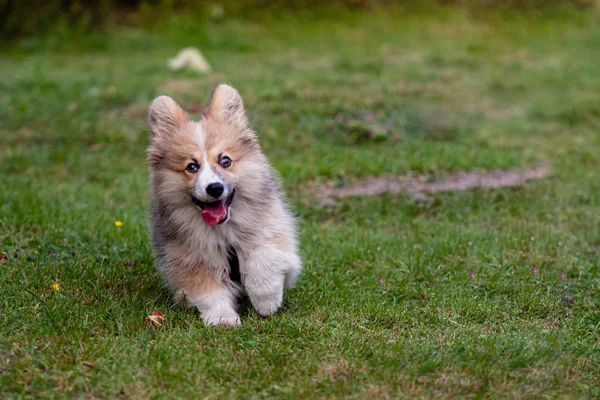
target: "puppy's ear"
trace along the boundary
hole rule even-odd
[[[171,98],[163,95],[156,98],[150,106],[149,111],[148,118],[150,130],[153,140],[154,138],[167,136],[179,127],[190,121],[188,114]]]
[[[236,89],[226,84],[221,84],[216,87],[212,93],[208,104],[204,112],[205,117],[216,119],[229,123],[241,129],[245,129],[248,128],[248,123],[242,98]]]

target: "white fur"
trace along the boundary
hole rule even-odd
[[[208,325],[217,325],[221,324],[235,326],[240,325],[240,319],[238,314],[235,309],[235,297],[231,290],[227,288],[218,288],[209,293],[201,296],[194,296],[187,299],[189,305],[196,307],[199,311],[204,322]]]
[[[221,179],[216,175],[211,167],[208,163],[204,162],[201,167],[200,174],[196,182],[194,190],[195,195],[202,201],[213,201],[214,199],[206,192],[206,188],[213,183],[223,183]],[[219,197],[224,199],[225,192]]]
[[[261,246],[245,254],[244,258],[243,279],[244,287],[255,309],[260,315],[265,316],[272,314],[280,307],[282,303],[284,286],[291,286],[295,280],[300,271],[300,261],[297,255],[292,252],[285,252],[273,246]]]
[[[212,183],[224,183],[213,170],[208,161],[207,153],[204,144],[204,133],[201,125],[196,123],[196,137],[198,145],[203,154],[203,159],[200,168],[199,175],[194,188],[194,194],[199,200],[209,202],[215,199],[206,192],[206,187]],[[227,188],[219,198],[226,198],[229,194]]]
[[[202,128],[202,124],[196,123],[195,126],[196,140],[199,148],[203,153],[205,160],[206,158],[206,151],[204,139],[204,132]]]

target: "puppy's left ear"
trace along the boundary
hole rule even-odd
[[[217,119],[242,129],[248,129],[248,122],[242,98],[236,89],[226,84],[219,84],[214,90],[204,113],[205,117]]]

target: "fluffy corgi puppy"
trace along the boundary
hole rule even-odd
[[[201,121],[192,121],[184,110],[170,97],[160,96],[153,101],[149,110],[151,144],[148,150],[148,158],[151,165],[151,219],[153,243],[159,269],[174,294],[175,299],[197,308],[206,324],[240,325],[240,319],[236,309],[238,295],[245,291],[258,314],[267,316],[277,311],[282,303],[284,286],[292,286],[303,267],[298,252],[294,219],[282,193],[277,177],[261,150],[256,134],[249,126],[241,96],[233,87],[221,83],[213,92]],[[230,262],[234,257],[239,264],[239,282],[231,278]]]

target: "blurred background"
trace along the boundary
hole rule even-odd
[[[195,398],[200,387],[208,397],[255,398],[362,398],[551,397],[600,398],[600,11],[594,0],[403,0],[178,1],[0,0],[0,283],[0,397],[68,397]],[[286,293],[284,311],[266,320],[246,309],[238,331],[217,331],[204,327],[194,310],[172,304],[155,271],[148,236],[147,110],[154,96],[169,94],[195,118],[200,118],[210,92],[223,81],[239,89],[264,151],[280,174],[297,220],[305,269],[297,287]],[[480,188],[459,184],[472,173],[510,175],[516,171],[532,173],[535,178],[512,187]],[[374,190],[384,178],[424,187],[450,181],[441,191],[384,193]],[[144,321],[157,308],[165,312],[166,326],[155,330]],[[357,184],[361,191],[332,200],[326,194]],[[190,45],[198,52],[176,57]]]
[[[54,1],[32,0],[25,1],[13,0],[1,0],[0,5],[0,34],[5,41],[29,35],[58,34],[60,30],[71,29],[80,32],[97,32],[112,26],[153,26],[167,18],[174,15],[185,15],[199,22],[210,20],[216,21],[228,18],[242,18],[259,19],[267,14],[289,11],[317,15],[336,12],[342,9],[364,10],[401,5],[405,7],[430,9],[432,7],[449,5],[470,8],[481,12],[495,9],[512,8],[523,11],[539,10],[544,8],[569,5],[581,8],[594,8],[596,0],[425,0],[421,1],[399,0],[337,0],[329,1],[307,0],[240,0],[213,1],[173,0],[59,0]]]

